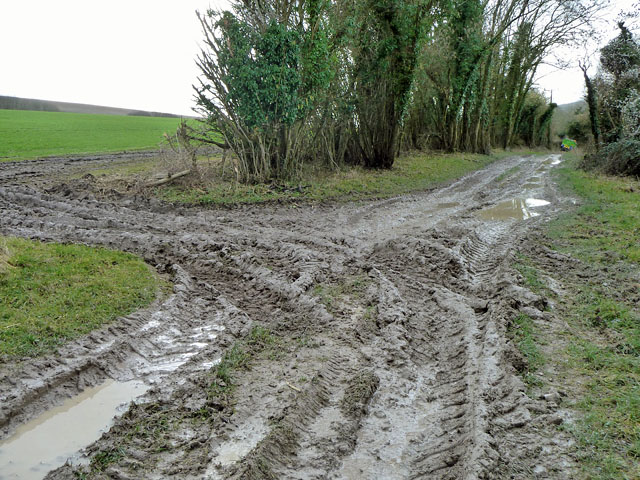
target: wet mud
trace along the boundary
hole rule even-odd
[[[506,333],[510,321],[521,311],[542,316],[547,302],[520,286],[512,265],[515,247],[541,223],[572,203],[557,192],[550,174],[558,157],[510,157],[435,191],[362,204],[294,205],[211,210],[179,208],[128,197],[105,197],[92,190],[46,180],[47,165],[40,161],[0,166],[0,234],[104,246],[134,252],[173,280],[174,292],[148,308],[71,343],[48,357],[0,365],[0,458],[26,425],[72,398],[106,383],[139,382],[144,393],[130,407],[113,406],[121,414],[97,429],[109,430],[79,453],[68,453],[74,460],[58,468],[52,464],[48,479],[98,478],[325,479],[391,479],[572,478],[573,464],[549,404],[528,398],[517,370],[519,358]],[[517,213],[509,216],[486,213],[510,204]],[[17,478],[0,467],[0,479]],[[497,178],[519,166],[506,181]]]

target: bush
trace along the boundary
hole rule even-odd
[[[598,170],[608,174],[619,175],[627,175],[640,177],[640,140],[630,139],[624,139],[617,142],[606,145],[600,152],[586,156],[582,163],[582,167],[589,170]]]
[[[589,118],[585,115],[575,117],[567,126],[566,135],[571,138],[576,139],[579,143],[584,144],[592,137],[591,132],[591,126],[589,122]]]

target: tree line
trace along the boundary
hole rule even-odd
[[[556,45],[577,42],[589,33],[593,18],[603,5],[601,0],[272,0],[235,0],[229,10],[198,13],[205,40],[197,62],[202,73],[195,88],[198,110],[206,124],[205,140],[231,149],[237,157],[239,177],[248,182],[294,177],[306,162],[328,165],[357,164],[373,168],[390,168],[401,150],[418,149],[488,153],[494,147],[547,145],[550,141],[550,125],[555,105],[532,86],[538,68]]]

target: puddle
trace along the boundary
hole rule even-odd
[[[436,208],[439,209],[444,209],[456,207],[460,205],[460,203],[456,202],[450,202],[446,203],[440,203],[436,205]]]
[[[524,189],[532,189],[541,187],[541,184],[538,182],[527,182],[521,187]]]
[[[12,436],[0,442],[0,480],[40,480],[50,471],[61,466],[71,457],[76,457],[79,450],[97,440],[110,426],[115,415],[122,414],[130,401],[143,394],[149,388],[143,383],[138,381],[122,382],[109,380],[101,385],[90,388],[18,428]]]
[[[476,215],[485,220],[507,220],[512,219],[523,220],[540,215],[531,209],[544,206],[551,204],[550,202],[539,199],[528,198],[528,199],[517,198],[500,203],[495,206],[479,211]]]

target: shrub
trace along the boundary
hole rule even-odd
[[[608,174],[619,175],[628,175],[640,177],[640,140],[630,139],[624,139],[617,142],[606,145],[600,152],[586,156],[581,167],[591,170],[598,170]]]

